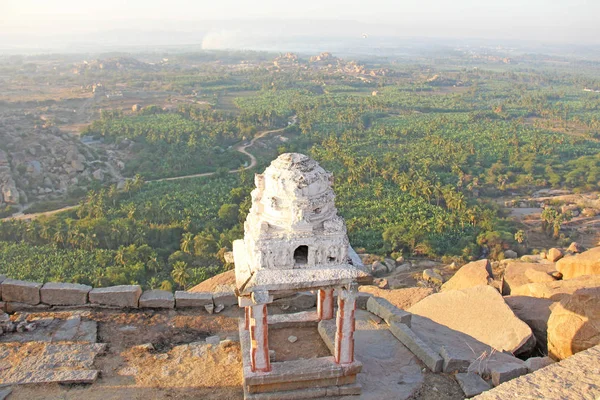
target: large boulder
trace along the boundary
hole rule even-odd
[[[562,250],[557,248],[552,248],[548,251],[547,255],[547,259],[552,262],[555,262],[559,260],[563,257],[564,254]]]
[[[560,301],[565,297],[567,297],[580,289],[590,287],[596,287],[600,286],[600,275],[592,275],[588,276],[583,276],[567,280],[559,280],[551,282],[541,283],[532,283],[517,287],[511,290],[511,295],[516,296],[525,296],[550,299],[554,301]]]
[[[566,358],[578,352],[600,344],[600,286],[577,290],[572,296],[563,299],[553,310],[548,321],[548,349],[550,356],[558,360]]]
[[[547,282],[554,281],[554,279],[549,273],[556,269],[554,264],[550,263],[545,264],[541,263],[511,262],[506,267],[504,273],[502,284],[502,293],[505,295],[510,295],[515,288],[531,283]],[[539,271],[539,275],[535,273]]]
[[[600,247],[596,247],[574,256],[563,258],[557,262],[556,267],[563,275],[563,279],[569,279],[580,276],[587,275],[600,275]]]
[[[410,308],[409,312],[429,319],[452,330],[462,332],[499,351],[506,351],[516,354],[528,352],[535,346],[535,338],[529,326],[522,321],[518,319],[497,290],[490,286],[478,286],[467,289],[446,291],[429,296]]]
[[[492,272],[489,260],[485,259],[466,264],[460,268],[452,278],[442,285],[441,289],[442,291],[453,290],[459,290],[477,286],[487,286],[493,279]]]
[[[518,255],[515,251],[511,250],[507,250],[505,251],[504,252],[504,258],[507,259],[515,259],[519,256]]]

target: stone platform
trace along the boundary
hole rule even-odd
[[[333,356],[280,362],[271,362],[271,369],[268,373],[262,372],[252,372],[250,356],[250,335],[243,321],[240,321],[239,329],[240,341],[243,359],[243,375],[244,399],[249,400],[283,400],[319,398],[333,396],[356,395],[361,393],[361,385],[356,383],[356,377],[363,365],[358,361],[348,364],[336,364]],[[288,313],[287,318],[280,316],[275,320],[287,320],[285,326],[298,322],[302,327],[308,322],[316,324],[316,320],[312,322],[312,315],[297,316]],[[272,321],[278,323],[282,321]]]

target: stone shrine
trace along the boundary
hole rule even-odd
[[[297,398],[310,397],[312,387],[327,388],[327,395],[360,394],[360,386],[355,382],[362,365],[354,359],[354,318],[358,283],[369,279],[370,275],[364,271],[360,259],[350,246],[343,218],[337,215],[332,187],[333,177],[313,160],[303,154],[287,153],[279,156],[263,173],[255,176],[256,189],[252,191],[252,205],[244,225],[244,239],[235,241],[233,247],[238,303],[245,308],[245,319],[240,325],[240,337],[244,359],[244,390],[246,399],[276,398],[272,395]],[[335,340],[332,357],[271,363],[269,356],[267,304],[272,302],[274,296],[308,290],[317,291],[317,310],[313,322],[332,319],[334,315],[334,290],[338,291]],[[291,314],[284,315],[288,324],[307,322]]]

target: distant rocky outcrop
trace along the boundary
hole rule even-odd
[[[93,149],[80,141],[78,137],[63,132],[55,127],[42,124],[43,120],[30,116],[14,115],[9,113],[0,114],[0,176],[0,206],[63,198],[68,195],[71,188],[78,186],[85,190],[92,179],[108,182],[118,182],[121,178],[118,165],[121,161],[114,151],[112,152],[99,147]]]

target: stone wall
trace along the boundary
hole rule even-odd
[[[55,282],[41,283],[10,279],[0,274],[0,310],[7,312],[48,309],[52,307],[85,307],[126,308],[130,309],[153,308],[164,309],[203,308],[210,313],[219,312],[226,307],[237,306],[237,297],[233,291],[207,292],[200,292],[194,293],[183,291],[172,292],[160,290],[153,290],[143,291],[140,285],[123,285],[100,288],[94,288],[87,285]]]

